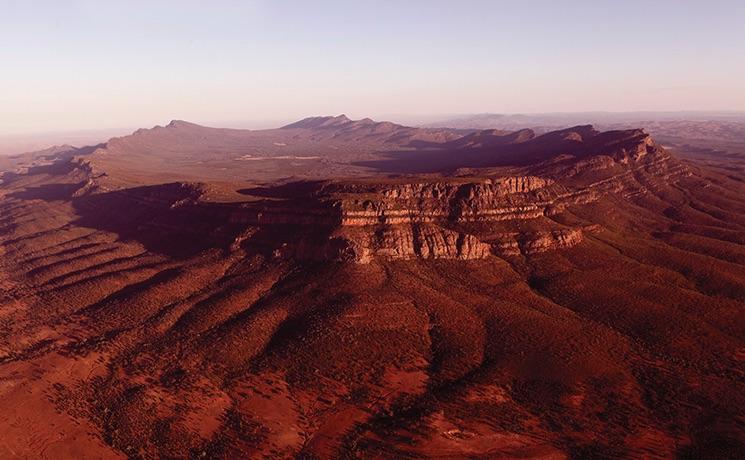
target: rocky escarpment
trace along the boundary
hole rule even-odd
[[[273,256],[320,260],[333,260],[345,262],[369,263],[375,259],[394,260],[427,259],[449,259],[462,260],[483,259],[492,254],[492,246],[481,241],[473,235],[455,231],[432,224],[387,225],[374,229],[356,226],[339,228],[326,237],[300,237],[294,244],[284,243],[274,252]]]
[[[483,259],[493,254],[508,255],[498,244],[482,237],[483,230],[475,230],[472,225],[509,224],[543,217],[555,199],[576,199],[553,181],[532,176],[511,176],[498,178],[459,179],[392,183],[336,182],[320,184],[310,189],[288,192],[289,197],[239,204],[202,202],[200,198],[204,190],[197,184],[177,183],[85,195],[86,191],[95,190],[94,179],[81,184],[75,199],[77,208],[98,226],[126,229],[128,235],[134,232],[159,234],[161,240],[188,239],[192,247],[201,247],[221,241],[229,249],[245,248],[270,254],[275,257],[345,261],[368,263],[375,259],[449,259],[460,260]],[[570,246],[557,236],[555,247]],[[521,239],[522,246],[531,247],[527,240]]]
[[[479,220],[503,220],[513,218],[536,216],[542,213],[536,203],[552,192],[536,193],[554,183],[550,180],[531,176],[491,178],[461,183],[453,182],[407,183],[388,186],[340,185],[332,192],[339,197],[342,225],[398,224],[424,222],[432,222],[444,219],[461,222]]]
[[[490,241],[493,252],[500,255],[507,256],[531,255],[554,250],[574,247],[583,241],[585,233],[589,229],[572,228],[549,231],[523,232],[525,233],[513,232],[501,234]],[[599,230],[595,227],[594,231]]]
[[[551,180],[533,176],[509,176],[505,177],[462,179],[453,178],[424,181],[362,182],[333,182],[321,184],[314,189],[285,200],[243,205],[237,209],[231,209],[228,219],[233,223],[247,226],[284,228],[302,226],[303,233],[297,240],[282,245],[279,254],[301,258],[345,260],[365,263],[375,259],[479,259],[487,257],[494,252],[491,244],[481,241],[479,236],[462,227],[471,223],[503,222],[539,218],[545,214],[548,204],[566,191]],[[260,234],[252,240],[259,242]]]
[[[229,218],[231,222],[252,225],[303,225],[364,226],[433,223],[446,221],[457,222],[494,221],[537,217],[544,214],[547,207],[555,202],[555,198],[569,197],[568,190],[558,185],[554,186],[554,180],[530,176],[515,177],[456,179],[443,178],[427,181],[386,183],[366,182],[332,182],[320,184],[310,190],[284,192],[281,200],[270,200],[230,207]],[[222,213],[224,207],[213,206],[212,211]]]
[[[453,259],[464,260],[484,258],[491,254],[491,245],[482,242],[476,237],[470,234],[458,232],[432,224],[414,224],[385,226],[377,231],[371,232],[363,228],[357,228],[340,232],[341,237],[349,241],[349,250],[350,260],[361,263],[367,263],[375,258],[392,259]]]
[[[123,219],[138,217],[138,227],[189,235],[192,239],[221,242],[227,248],[242,248],[268,253],[275,257],[347,261],[366,263],[376,259],[481,259],[494,255],[506,257],[531,255],[575,246],[583,242],[584,231],[559,224],[552,218],[570,208],[588,204],[608,195],[632,200],[653,191],[660,181],[673,182],[690,172],[658,146],[642,130],[599,134],[589,128],[556,134],[560,140],[577,145],[571,156],[559,155],[518,174],[500,174],[496,171],[484,176],[435,176],[297,183],[247,191],[257,199],[244,203],[210,203],[199,200],[203,190],[195,184],[174,184],[117,191],[106,195],[114,204],[103,208],[133,210]],[[102,206],[99,201],[80,197],[80,206]],[[95,183],[88,180],[80,190],[83,194],[95,189]],[[113,222],[123,218],[118,215],[107,220]]]

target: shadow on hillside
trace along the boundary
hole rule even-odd
[[[407,174],[428,173],[450,173],[460,168],[521,167],[532,165],[569,153],[579,157],[603,150],[607,142],[624,135],[630,136],[635,133],[614,132],[597,133],[592,126],[586,125],[559,130],[536,137],[521,137],[519,132],[483,140],[487,145],[468,145],[452,144],[440,149],[427,149],[411,151],[389,151],[380,153],[381,159],[352,162],[353,165],[371,168],[383,173]]]
[[[474,161],[468,161],[469,154],[463,151],[453,150],[432,150],[385,151],[378,154],[381,159],[356,161],[351,163],[353,165],[372,169],[380,173],[391,174],[415,174],[438,173],[447,173]]]
[[[248,203],[215,203],[199,201],[201,190],[197,187],[179,183],[145,186],[73,198],[72,203],[78,217],[72,224],[118,234],[120,239],[137,241],[149,251],[177,258],[188,258],[205,250],[214,248],[226,250],[236,244],[236,237],[252,227],[258,216],[265,212],[271,215],[275,206],[284,211],[287,205],[285,200],[264,200]],[[328,231],[323,225],[305,226],[293,224],[284,224],[280,221],[271,226],[254,228],[248,239],[259,243],[257,247],[270,248],[278,241],[291,241]],[[246,193],[305,200],[301,191],[318,185],[314,183],[294,183],[281,187],[275,192],[271,187],[252,189]],[[305,205],[294,202],[294,206],[319,206],[312,198],[307,198]]]
[[[151,186],[146,186],[95,194],[74,198],[72,204],[79,217],[72,224],[115,233],[123,240],[137,240],[149,251],[165,254],[174,257],[188,257],[211,247],[224,247],[228,245],[237,231],[228,219],[216,218],[216,214],[223,210],[216,204],[203,203],[193,205],[200,193],[195,188],[176,183]]]
[[[247,188],[237,190],[238,193],[245,195],[266,198],[284,199],[293,198],[300,196],[312,195],[313,193],[321,188],[325,181],[321,180],[311,180],[307,181],[296,181],[278,185],[261,186],[257,187]]]
[[[394,151],[380,152],[380,160],[367,160],[352,162],[352,165],[369,168],[381,173],[390,174],[406,174],[451,173],[461,168],[475,168],[513,166],[522,166],[535,161],[536,153],[522,146],[494,146],[490,147],[405,151]]]
[[[85,184],[85,182],[79,182],[81,183],[63,184],[47,184],[34,187],[29,187],[21,191],[15,192],[8,195],[9,197],[14,198],[28,200],[37,199],[47,201],[54,201],[67,200],[71,198],[73,194]]]

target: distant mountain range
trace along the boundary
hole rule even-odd
[[[591,124],[599,126],[632,125],[637,127],[646,122],[741,122],[745,123],[745,112],[726,112],[672,111],[670,112],[587,112],[565,113],[511,114],[486,113],[456,116],[424,124],[431,127],[446,127],[464,129],[496,129],[515,130],[525,128],[541,128],[546,130],[586,124]]]

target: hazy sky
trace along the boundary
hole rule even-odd
[[[653,110],[745,110],[745,0],[636,0],[468,1],[280,1],[162,1],[0,0],[0,135],[47,131],[148,126],[177,118],[212,124],[288,120],[314,114],[346,113],[354,117],[388,114],[447,114],[477,112],[618,111]]]

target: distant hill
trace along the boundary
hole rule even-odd
[[[372,170],[361,162],[379,160],[380,152],[413,150],[438,147],[462,137],[464,133],[449,129],[412,128],[388,122],[378,122],[368,119],[354,121],[342,115],[335,117],[313,117],[276,129],[254,130],[217,128],[207,127],[181,120],[174,120],[164,126],[138,130],[130,135],[112,138],[85,159],[96,170],[119,172],[110,176],[111,186],[155,183],[165,180],[191,180],[206,179],[229,181],[262,181],[294,178],[305,179],[364,175]]]

